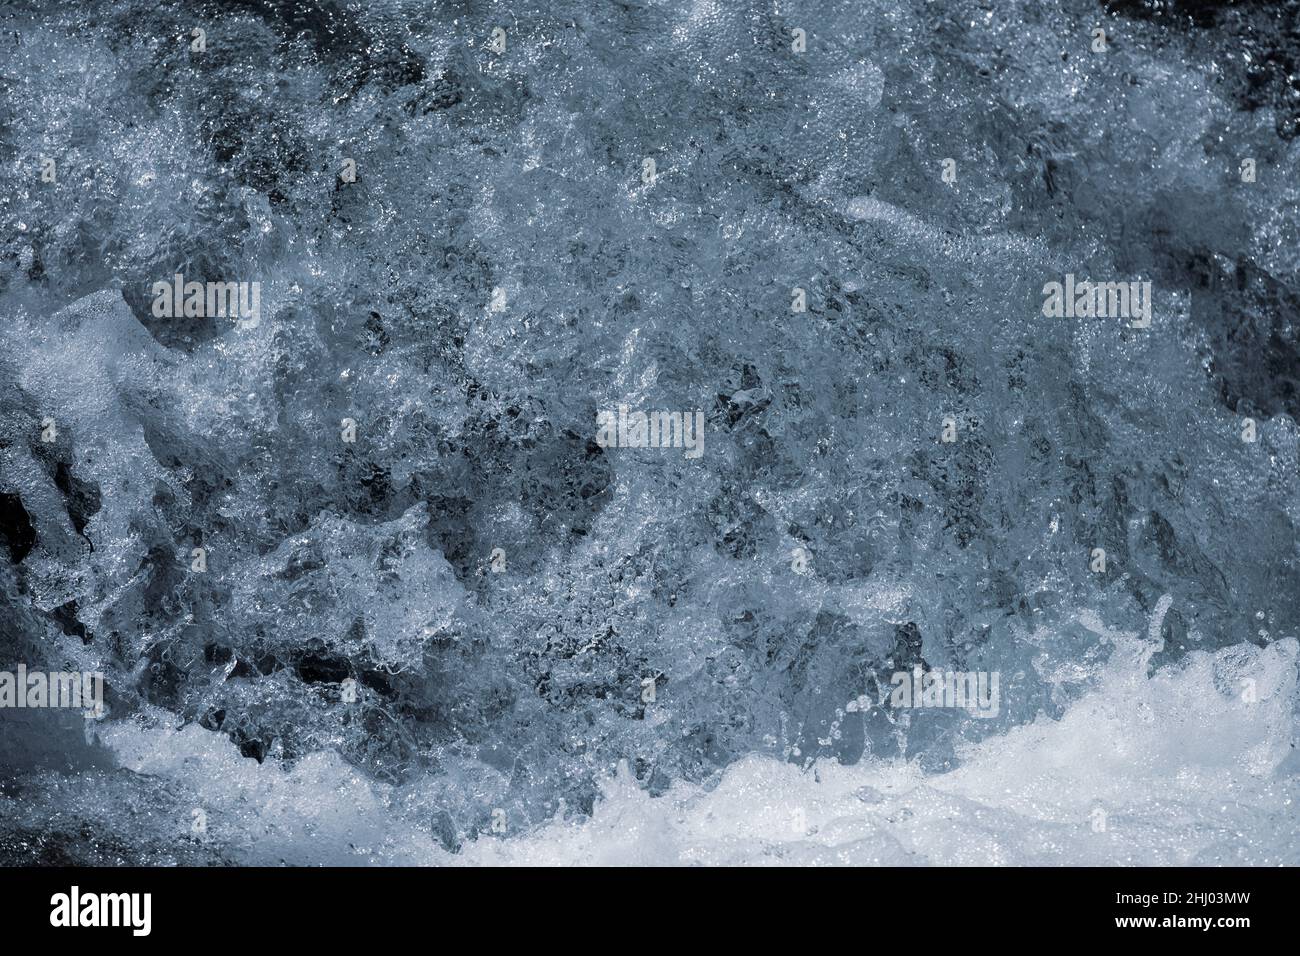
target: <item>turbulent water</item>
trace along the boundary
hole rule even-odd
[[[819,2],[164,2],[0,3],[0,668],[104,673],[103,714],[0,706],[0,863],[471,864],[1298,864],[1297,682],[1300,628],[1300,5],[986,0]],[[901,704],[889,691],[895,674],[996,674],[996,713]],[[597,424],[618,408],[700,415],[699,448],[615,447]],[[1047,287],[1069,280],[1150,284],[1149,318],[1050,312]],[[257,313],[240,321],[161,306],[155,283],[258,283]]]

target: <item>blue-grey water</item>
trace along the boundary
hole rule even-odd
[[[0,860],[6,863],[1300,863],[1296,822],[1300,479],[1300,5],[1016,0],[813,2],[176,2],[0,3],[0,667],[103,672],[104,714],[0,707]],[[997,674],[996,713],[897,704],[890,681],[915,672]],[[703,423],[691,447],[619,447],[597,425],[622,407]],[[257,283],[256,313],[216,317],[155,285]],[[1050,315],[1048,287],[1121,282],[1129,304]]]

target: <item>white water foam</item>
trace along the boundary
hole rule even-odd
[[[523,833],[481,837],[453,855],[432,839],[418,812],[427,783],[393,787],[371,782],[332,753],[300,759],[290,770],[241,758],[225,738],[192,725],[179,730],[125,721],[105,728],[102,737],[124,766],[200,793],[220,852],[246,863],[629,865],[732,864],[833,865],[1274,864],[1300,861],[1296,817],[1295,705],[1300,644],[1289,638],[1264,648],[1242,645],[1213,652],[1196,651],[1148,676],[1149,663],[1159,644],[1108,632],[1115,648],[1094,683],[1058,720],[1043,718],[959,749],[960,767],[944,774],[925,774],[915,762],[868,760],[853,766],[826,764],[809,771],[766,756],[751,756],[731,766],[713,788],[679,785],[661,797],[649,797],[626,769],[606,782],[593,816],[580,822],[558,820]]]
[[[648,798],[626,774],[611,782],[593,818],[580,826],[557,824],[515,840],[481,843],[466,854],[467,862],[562,864],[1055,865],[1279,864],[1300,860],[1296,823],[1297,765],[1292,756],[1298,643],[1292,638],[1262,649],[1247,645],[1189,655],[1181,664],[1147,677],[1147,667],[1157,644],[1121,639],[1098,685],[1056,721],[1044,718],[963,749],[960,769],[928,777],[913,763],[895,761],[820,766],[815,773],[770,758],[752,757],[732,766],[712,792],[681,788],[660,799]],[[1254,703],[1242,700],[1243,681],[1253,681]]]

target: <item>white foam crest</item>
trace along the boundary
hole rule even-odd
[[[465,863],[641,864],[923,864],[970,865],[1294,863],[1300,852],[1294,824],[1297,790],[1292,754],[1298,644],[1293,638],[1260,649],[1250,645],[1190,654],[1179,664],[1146,676],[1156,645],[1122,637],[1098,684],[1056,720],[1045,718],[961,749],[962,766],[948,773],[927,776],[916,764],[899,760],[820,766],[814,773],[768,757],[753,756],[730,767],[715,790],[679,786],[663,798],[650,798],[625,771],[609,783],[592,819],[580,825],[557,823],[514,840],[481,842],[466,850]]]
[[[560,821],[502,837],[482,836],[455,855],[445,852],[411,813],[428,782],[397,788],[371,782],[333,753],[314,754],[288,768],[242,759],[224,736],[191,725],[177,730],[159,719],[106,725],[101,737],[125,767],[202,795],[214,840],[241,862],[433,864],[451,865],[914,864],[969,865],[1295,863],[1300,857],[1295,815],[1299,762],[1292,758],[1299,649],[1296,639],[1191,653],[1178,663],[1147,674],[1157,644],[1117,633],[1113,653],[1094,684],[1056,720],[1045,717],[958,749],[962,765],[948,773],[926,774],[915,761],[869,759],[851,767],[828,763],[809,771],[767,756],[750,756],[729,767],[715,788],[679,785],[660,797],[649,797],[625,767],[606,783],[591,819]]]

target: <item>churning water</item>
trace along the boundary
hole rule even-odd
[[[1295,2],[1238,5],[1018,0],[811,2],[177,2],[0,4],[0,666],[104,674],[104,714],[0,706],[0,858],[6,863],[1300,863],[1296,807],[1300,352],[1300,20]],[[983,710],[925,697],[934,675],[966,675],[987,693]]]

